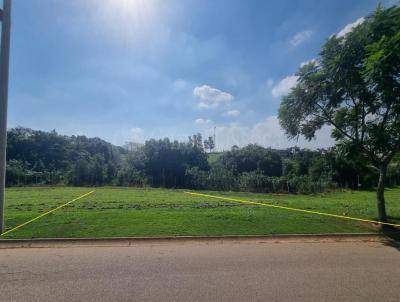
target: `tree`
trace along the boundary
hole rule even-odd
[[[221,163],[229,169],[238,173],[248,172],[258,170],[262,171],[265,175],[270,176],[282,176],[282,159],[278,152],[270,149],[265,148],[261,146],[251,144],[237,150],[229,151],[225,153],[221,156]]]
[[[208,164],[207,157],[202,148],[198,145],[191,143],[183,143],[176,141],[171,142],[168,138],[161,140],[156,140],[152,139],[146,142],[144,148],[145,161],[144,165],[146,174],[151,180],[151,184],[155,186],[172,187],[180,187],[184,186],[186,169],[192,167],[196,166],[202,169],[208,169]],[[201,136],[197,141],[202,144]]]
[[[370,162],[379,172],[379,178],[377,188],[377,201],[378,217],[381,222],[387,221],[384,194],[384,190],[387,168],[392,159],[400,150],[400,7],[393,7],[386,9],[379,5],[376,11],[366,17],[364,21],[344,36],[334,35],[327,40],[318,58],[300,68],[297,74],[298,78],[296,85],[288,95],[283,97],[279,111],[280,122],[289,137],[294,138],[302,135],[311,140],[322,126],[327,125],[332,128],[332,136],[336,139],[339,150],[344,151],[349,158],[356,158]]]
[[[204,140],[204,148],[210,152],[210,154],[213,149],[214,149],[215,145],[214,140],[212,136],[209,136],[208,138]]]
[[[196,149],[203,150],[203,146],[202,135],[199,133],[193,135],[188,137],[189,139],[189,144],[195,148]]]

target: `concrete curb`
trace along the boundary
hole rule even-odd
[[[243,243],[252,241],[256,241],[260,243],[299,242],[356,242],[394,241],[392,239],[382,234],[370,233],[353,233],[351,234],[336,233],[332,234],[289,234],[267,235],[244,235],[222,236],[187,236],[165,237],[119,237],[83,238],[49,238],[27,239],[0,239],[0,249],[23,248],[49,248],[97,246],[99,247],[116,246],[132,246],[145,243],[152,244],[180,243],[191,242],[207,243],[214,242],[220,243],[229,242],[234,242]]]

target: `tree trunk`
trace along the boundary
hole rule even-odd
[[[386,177],[387,165],[381,165],[379,168],[380,173],[379,178],[377,190],[377,203],[378,217],[379,221],[383,222],[387,222],[386,207],[385,208],[384,190]]]

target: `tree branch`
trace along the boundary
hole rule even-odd
[[[348,133],[339,127],[338,127],[336,123],[331,119],[326,111],[320,104],[316,103],[317,107],[318,106],[325,116],[325,120],[334,126],[335,128],[336,129],[346,137],[352,141],[358,144],[363,150],[370,158],[373,162],[377,163],[380,162],[379,158],[378,160],[374,153],[369,150],[357,139],[348,134]]]

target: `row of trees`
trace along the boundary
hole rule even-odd
[[[10,129],[8,136],[7,185],[54,184],[63,184],[79,186],[94,185],[151,186],[157,187],[220,190],[234,190],[258,192],[268,192],[311,193],[334,188],[369,189],[376,185],[378,176],[376,169],[362,161],[348,160],[335,149],[313,151],[296,148],[276,150],[255,145],[249,145],[243,148],[233,147],[231,151],[215,154],[217,158],[210,162],[201,135],[196,133],[186,142],[171,141],[167,138],[159,140],[152,139],[143,144],[123,148],[114,146],[98,138],[87,138],[83,136],[65,136],[52,132],[37,131],[24,128]],[[389,182],[393,185],[399,184],[400,179],[399,160],[397,159],[390,165],[388,173]]]

